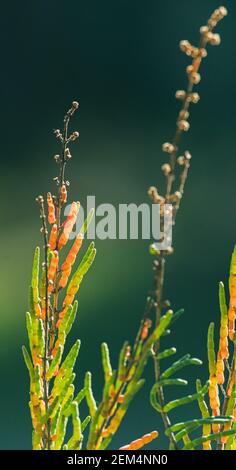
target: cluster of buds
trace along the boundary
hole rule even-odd
[[[65,161],[67,161],[71,159],[72,157],[72,156],[68,147],[67,147],[65,151]]]
[[[177,121],[177,125],[180,131],[187,132],[189,130],[190,126],[190,125],[188,121],[184,119],[178,119]]]
[[[180,47],[181,51],[183,51],[186,55],[191,57],[193,58],[197,58],[199,55],[199,48],[198,48],[194,46],[187,40],[184,40],[180,41]]]
[[[207,23],[210,28],[214,28],[219,22],[220,21],[226,16],[227,16],[227,10],[224,6],[220,6],[222,7],[217,8],[212,14]]]
[[[164,144],[163,142],[162,148],[163,152],[165,152],[169,154],[171,154],[176,150],[175,146],[172,143],[166,142]]]
[[[191,159],[191,155],[189,151],[185,151],[184,155],[183,156],[179,156],[177,159],[177,163],[181,166],[186,165],[184,166],[189,165],[189,163]]]
[[[79,132],[78,131],[74,131],[70,136],[68,140],[68,142],[73,142],[78,139],[79,135]]]
[[[61,132],[60,129],[55,129],[54,131],[55,137],[61,141],[63,141],[63,137]]]

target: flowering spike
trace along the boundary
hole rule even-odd
[[[84,386],[85,390],[87,403],[89,408],[89,410],[91,417],[95,417],[94,416],[97,410],[96,402],[93,395],[92,388],[92,376],[90,372],[87,372],[85,376],[84,382]]]
[[[112,369],[110,361],[108,345],[106,343],[102,343],[101,348],[102,356],[102,360],[103,368],[104,372],[105,382],[108,382],[112,376]]]
[[[36,247],[34,255],[32,273],[31,288],[32,286],[32,295],[33,307],[35,314],[37,317],[41,317],[41,310],[39,302],[40,302],[39,295],[38,285],[39,281],[39,270],[40,252],[40,248]]]

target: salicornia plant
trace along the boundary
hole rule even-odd
[[[67,207],[67,191],[69,183],[65,179],[66,164],[71,158],[70,146],[80,136],[77,131],[69,132],[70,119],[79,107],[75,100],[64,118],[63,129],[53,131],[61,147],[60,153],[54,157],[60,171],[55,179],[56,189],[55,194],[48,193],[46,199],[42,196],[36,197],[39,207],[43,240],[42,255],[38,246],[35,250],[29,294],[29,310],[26,315],[26,320],[30,352],[23,346],[23,353],[30,379],[30,409],[32,421],[34,450],[105,450],[111,445],[112,439],[120,426],[132,400],[144,383],[143,372],[149,357],[153,357],[155,381],[150,393],[150,403],[162,418],[171,450],[185,449],[189,450],[236,449],[236,351],[235,328],[236,306],[236,248],[232,256],[229,281],[229,305],[227,306],[226,295],[223,283],[219,283],[220,323],[219,347],[216,355],[214,340],[214,323],[210,324],[208,332],[208,348],[209,380],[202,384],[198,378],[194,393],[166,402],[164,392],[166,386],[187,386],[187,380],[175,376],[181,369],[191,365],[201,365],[202,361],[187,354],[165,368],[161,367],[164,361],[177,353],[174,346],[162,350],[163,337],[170,333],[170,329],[183,313],[183,308],[173,313],[163,294],[166,258],[174,251],[170,245],[164,250],[159,250],[157,241],[151,245],[150,251],[153,256],[154,288],[148,296],[145,311],[134,343],[125,342],[120,351],[116,368],[111,365],[108,345],[104,342],[101,347],[101,359],[104,375],[104,385],[97,401],[94,396],[92,388],[92,376],[90,372],[85,373],[82,390],[75,390],[75,365],[80,346],[78,339],[68,352],[66,340],[76,318],[78,303],[76,298],[81,282],[95,259],[96,251],[93,240],[84,254],[78,261],[86,233],[93,216],[93,209],[87,216],[75,238],[71,241],[80,206],[80,202],[73,202]],[[225,7],[219,7],[213,13],[205,26],[200,29],[200,43],[197,48],[186,41],[181,41],[180,48],[193,60],[187,67],[187,90],[177,90],[176,96],[182,103],[173,140],[162,145],[170,160],[162,165],[166,185],[163,195],[153,185],[148,192],[153,204],[160,204],[160,224],[162,232],[170,232],[165,226],[166,203],[172,217],[167,220],[174,226],[188,175],[191,156],[188,151],[180,152],[180,136],[189,129],[190,106],[199,101],[199,95],[194,88],[200,81],[200,66],[207,53],[207,45],[220,45],[220,35],[214,29],[227,14]],[[200,417],[183,422],[172,424],[169,416],[172,410],[195,401],[199,405]],[[139,449],[156,439],[158,432],[153,431],[123,446],[122,451]],[[84,399],[89,413],[81,418],[81,403]],[[155,325],[152,329],[151,312],[155,310]],[[83,434],[86,427],[86,440]]]
[[[165,331],[172,318],[172,312],[167,312],[149,335],[151,323],[144,320],[141,324],[133,347],[126,341],[120,352],[117,368],[113,369],[110,363],[108,345],[103,343],[101,349],[104,374],[104,387],[101,394],[100,402],[96,402],[93,395],[91,383],[91,373],[87,372],[84,379],[84,386],[77,394],[73,383],[75,379],[74,368],[81,342],[77,340],[68,353],[63,357],[66,339],[75,320],[78,304],[75,298],[84,277],[94,260],[96,253],[94,242],[91,242],[80,262],[76,260],[89,224],[93,216],[93,210],[89,213],[78,234],[70,246],[70,236],[76,221],[80,205],[79,202],[72,202],[64,219],[63,210],[67,202],[67,189],[68,183],[65,179],[65,170],[67,162],[71,159],[70,146],[80,134],[76,131],[69,134],[69,122],[79,105],[75,100],[65,116],[63,131],[55,130],[55,135],[61,146],[61,154],[54,156],[59,168],[59,176],[54,179],[57,186],[56,194],[47,193],[47,212],[43,196],[37,196],[42,224],[41,230],[43,237],[43,254],[40,258],[40,247],[36,248],[33,261],[32,278],[29,293],[29,310],[26,315],[26,320],[30,350],[30,354],[24,346],[23,353],[30,378],[30,400],[29,405],[32,419],[33,433],[33,450],[81,449],[83,444],[83,431],[88,426],[88,439],[84,447],[91,450],[106,449],[121,423],[133,398],[143,384],[142,374],[146,363],[156,342]],[[125,447],[128,448],[139,448],[157,438],[157,432],[153,431]],[[80,420],[79,406],[83,398],[88,403],[89,415]],[[72,422],[72,435],[68,437],[67,424],[70,418]]]

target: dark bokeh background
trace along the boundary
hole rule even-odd
[[[35,1],[20,2],[5,2],[1,6],[0,32],[1,52],[1,217],[0,245],[1,249],[0,282],[1,426],[0,448],[29,449],[31,445],[31,426],[28,409],[28,379],[21,355],[21,344],[26,342],[25,315],[33,249],[40,240],[38,211],[34,199],[36,195],[53,189],[52,179],[57,170],[52,158],[58,149],[51,130],[59,126],[64,112],[73,98],[80,101],[80,111],[74,122],[82,134],[74,149],[74,157],[68,170],[68,179],[72,181],[71,197],[85,202],[87,194],[96,194],[97,203],[147,202],[147,186],[161,182],[160,166],[163,161],[161,144],[172,136],[178,105],[174,98],[175,89],[185,86],[184,69],[188,61],[178,48],[179,39],[187,38],[195,43],[198,39],[198,30],[218,3],[214,0],[195,1],[183,0],[133,0]],[[177,345],[179,354],[189,351],[205,360],[202,370],[191,369],[188,374],[192,391],[196,374],[207,379],[206,352],[206,333],[209,322],[218,318],[217,281],[226,280],[230,256],[236,237],[235,194],[235,114],[236,92],[235,32],[236,16],[233,2],[225,0],[230,14],[219,27],[223,40],[219,48],[211,48],[202,70],[203,79],[199,87],[201,101],[193,110],[190,130],[183,148],[189,148],[194,156],[184,199],[175,232],[175,255],[169,261],[167,271],[166,294],[171,300],[174,308],[185,307],[185,316],[165,344]],[[142,313],[147,290],[151,283],[151,261],[148,251],[148,241],[97,241],[98,254],[96,261],[81,290],[79,315],[71,336],[71,341],[79,336],[83,342],[78,364],[77,381],[80,386],[85,369],[93,370],[95,395],[99,398],[101,391],[100,343],[104,340],[109,342],[114,363],[123,340],[134,336]],[[132,404],[130,411],[114,441],[113,448],[154,429],[162,430],[160,419],[148,404],[148,396],[152,378],[152,367],[145,372],[150,381]],[[179,410],[174,419],[189,418],[197,413],[194,406]],[[155,445],[159,448],[167,444],[161,436]]]

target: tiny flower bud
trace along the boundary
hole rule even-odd
[[[60,155],[56,155],[55,154],[54,159],[56,162],[57,163],[61,162],[60,161]]]
[[[179,113],[179,118],[182,119],[187,120],[189,116],[189,112],[186,110],[181,110]]]
[[[181,120],[179,121],[178,122],[178,126],[181,131],[187,132],[189,130],[190,126],[189,122],[185,120]]]
[[[185,161],[185,157],[183,156],[179,156],[177,160],[177,162],[180,166],[184,165]]]
[[[216,46],[220,45],[221,41],[220,35],[218,34],[213,34],[209,40],[209,43],[214,46]]]
[[[167,163],[165,164],[163,164],[161,168],[164,174],[167,175],[171,172],[171,166]]]
[[[79,132],[77,131],[75,131],[75,133],[74,131],[70,137],[70,139],[71,141],[75,141],[79,136]]]
[[[191,77],[191,80],[195,85],[199,83],[201,79],[201,77],[199,73],[195,72],[193,74],[192,72],[190,79]]]
[[[200,50],[199,48],[199,55],[203,58],[207,57],[207,50],[205,48],[201,48]]]
[[[186,92],[183,90],[177,90],[175,96],[177,99],[184,100],[186,95]]]
[[[72,106],[74,109],[78,109],[79,105],[80,104],[76,101],[74,101],[72,102]]]
[[[170,154],[174,152],[175,148],[173,144],[167,142],[162,145],[162,149],[163,151],[168,153]]]
[[[200,31],[201,34],[207,34],[209,31],[209,27],[204,25],[205,26],[201,26]]]
[[[185,151],[185,155],[184,153],[186,160],[190,160],[192,157],[192,156],[189,151]]]
[[[190,66],[187,66],[186,70],[187,74],[191,74],[192,73],[194,69],[193,65],[188,65]]]

